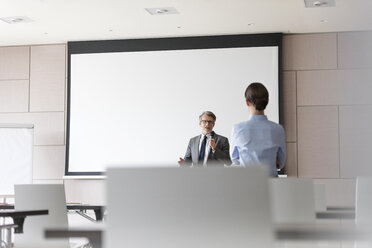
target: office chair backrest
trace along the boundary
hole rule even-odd
[[[288,223],[307,223],[315,221],[315,202],[314,197],[313,184],[311,179],[299,178],[271,178],[269,181],[270,186],[271,200],[272,211],[273,215],[273,219],[275,222]]]
[[[114,248],[118,247],[155,248],[200,248],[211,247],[216,248],[237,247],[272,247],[273,233],[271,222],[266,168],[262,167],[238,168],[118,168],[107,169],[108,213],[106,239],[106,247]]]
[[[372,196],[371,192],[372,186],[372,177],[357,177],[356,182],[356,201],[355,210],[356,212],[355,221],[359,228],[363,230],[371,230],[372,220]],[[354,248],[368,248],[372,247],[372,240],[368,241],[364,240],[365,241],[355,241]]]
[[[49,209],[49,215],[26,217],[24,225],[23,234],[19,234],[15,235],[15,247],[42,247],[65,248],[69,247],[68,239],[56,240],[46,240],[44,237],[44,228],[67,228],[68,226],[66,204],[64,185],[58,184],[53,185],[51,184],[31,184],[27,185],[15,185],[15,210],[32,210]]]
[[[357,177],[356,184],[356,223],[361,224],[366,224],[370,226],[372,223],[372,196],[371,192],[372,188],[372,177]]]
[[[313,184],[315,201],[315,210],[318,212],[325,211],[327,210],[326,197],[326,193],[325,184]]]

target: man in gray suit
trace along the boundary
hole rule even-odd
[[[215,126],[216,117],[213,113],[209,111],[204,111],[199,117],[199,125],[202,130],[202,134],[197,136],[190,139],[185,156],[182,159],[180,156],[178,163],[182,166],[201,166],[209,164],[210,165],[218,165],[222,166],[225,164],[230,166],[231,162],[229,152],[229,142],[227,138],[223,136],[216,134],[213,130],[214,124]]]

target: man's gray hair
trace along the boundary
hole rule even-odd
[[[202,116],[205,115],[206,115],[214,119],[214,121],[216,121],[216,117],[214,113],[210,111],[204,111],[199,117],[199,121],[203,120],[202,119]]]

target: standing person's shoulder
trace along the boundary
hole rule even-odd
[[[284,130],[284,129],[282,125],[272,121],[269,121],[269,122],[273,128],[280,130]]]
[[[199,139],[200,135],[196,135],[198,136],[195,136],[189,139],[191,140],[189,142],[195,141],[195,140]]]
[[[233,129],[240,129],[246,127],[248,124],[249,126],[249,120],[247,121],[240,122],[238,123],[233,125]]]
[[[200,137],[200,133],[199,135],[197,135],[191,138],[192,139],[196,139]]]

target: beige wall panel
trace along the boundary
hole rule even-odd
[[[103,179],[92,180],[88,179],[65,179],[64,181],[66,193],[66,198],[68,203],[77,203],[102,205],[106,205],[105,187],[106,181]]]
[[[366,67],[372,68],[372,31],[367,32],[347,32],[338,34],[338,60],[339,68],[368,68]]]
[[[35,146],[33,153],[33,179],[62,179],[64,175],[65,161],[65,146]]]
[[[340,106],[340,119],[339,123],[340,127],[340,162],[341,178],[351,178],[359,176],[372,176],[371,156],[372,148],[371,144],[372,136],[372,105],[358,106]]]
[[[324,69],[337,69],[337,37],[335,33],[325,33],[323,34],[310,34],[288,35],[283,35],[283,70],[301,70]]]
[[[18,47],[0,47],[0,80],[23,79],[29,79],[29,46],[22,46]]]
[[[33,184],[63,184],[63,180],[41,180],[35,179],[37,180],[33,180]]]
[[[285,171],[285,175],[286,173],[288,177],[296,177],[298,176],[297,159],[297,143],[286,143],[286,154]]]
[[[65,45],[48,45],[44,46],[31,46],[31,60],[30,83],[30,112],[43,111],[64,111],[65,85],[65,68],[66,58]]]
[[[296,114],[297,110],[296,101],[296,72],[283,72],[283,117],[284,121],[283,125],[285,130],[286,140],[288,142],[297,142],[297,122],[296,118],[297,118]]]
[[[313,182],[316,183],[320,183],[325,184],[326,190],[326,196],[327,206],[345,206],[343,207],[355,206],[355,195],[356,183],[354,179],[314,179]]]
[[[372,79],[372,69],[364,69],[362,70],[335,70],[313,71],[301,71],[297,73],[297,104],[301,106],[308,105],[331,105],[364,104],[372,104],[372,99],[369,94],[372,90],[371,78]]]
[[[0,112],[28,112],[29,94],[29,80],[13,80],[9,81],[0,81]]]
[[[331,106],[325,106],[323,107],[299,107],[297,112],[298,116],[298,176],[301,177],[324,178],[335,178],[339,177],[339,148],[338,125],[338,108]]]
[[[24,113],[4,114],[0,114],[0,123],[23,124],[34,124],[34,145],[64,145],[64,112],[53,112],[49,113]]]

